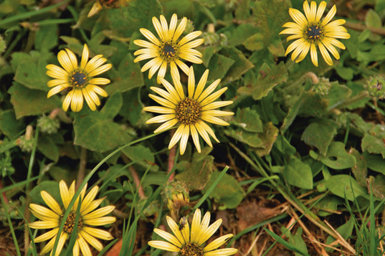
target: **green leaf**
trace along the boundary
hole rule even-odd
[[[252,96],[254,100],[258,100],[266,96],[273,88],[279,84],[287,81],[288,77],[287,69],[281,61],[278,65],[271,66],[265,63],[261,67],[258,72],[258,76],[254,86],[246,86],[238,88],[238,93],[240,94]]]
[[[158,0],[143,0],[139,1],[132,1],[125,6],[121,6],[120,8],[114,8],[106,9],[104,14],[105,14],[101,22],[102,22],[112,30],[116,34],[122,37],[130,37],[132,33],[137,31],[140,28],[153,28],[151,17],[157,17],[159,20],[159,17],[162,12],[162,8]]]
[[[313,122],[308,126],[307,126],[302,135],[301,138],[306,144],[316,147],[319,151],[321,155],[326,155],[327,150],[329,146],[337,132],[337,126],[335,122],[331,120],[327,119],[320,119],[322,120],[317,120]]]
[[[367,162],[365,156],[361,155],[358,150],[354,149],[356,148],[351,148],[349,152],[349,154],[353,155],[354,156],[356,160],[356,164],[352,167],[352,171],[355,178],[361,186],[366,186],[367,182],[367,179],[366,181],[368,171],[367,170]]]
[[[54,109],[60,107],[61,103],[57,97],[53,97],[48,100],[45,92],[38,90],[32,90],[25,87],[15,82],[8,91],[11,95],[11,102],[15,110],[16,118],[18,119],[24,116],[38,115],[45,113]]]
[[[220,209],[234,209],[240,204],[244,197],[245,193],[237,180],[230,175],[225,174],[220,181],[210,196],[212,198],[220,205]],[[217,171],[212,174],[210,180],[206,187],[207,188],[217,179],[220,174],[221,173]]]
[[[100,112],[106,119],[113,119],[119,112],[123,104],[123,99],[121,94],[120,93],[116,93],[112,95],[111,95],[104,106]]]
[[[376,125],[374,128],[370,129],[370,131],[366,133],[365,134],[362,140],[361,145],[362,150],[370,153],[377,154],[381,154],[384,159],[385,157],[385,133],[384,129],[382,125]]]
[[[137,146],[132,146],[128,148],[123,149],[122,151],[128,158],[137,163],[138,163],[144,167],[152,166],[157,167],[155,163],[154,155],[152,151],[149,148],[142,145],[135,145]],[[158,168],[154,168],[155,171]]]
[[[308,252],[306,244],[302,238],[302,228],[298,228],[298,229],[295,234],[296,235],[289,235],[289,241],[292,245],[296,247],[298,251],[301,251],[301,253],[295,253],[296,256],[304,255],[308,255]],[[286,233],[289,234],[290,234],[290,232]]]
[[[231,129],[227,129],[224,131],[226,135],[231,137],[243,143],[245,143],[250,146],[255,148],[258,147],[262,147],[262,141],[258,136],[257,134],[253,132],[249,132],[239,129],[235,130]]]
[[[127,130],[122,126],[112,120],[113,116],[117,114],[121,107],[114,108],[113,103],[117,102],[121,104],[121,95],[117,94],[115,96],[108,99],[104,108],[99,112],[88,112],[88,114],[82,114],[88,111],[84,110],[75,116],[74,126],[75,136],[74,143],[84,147],[93,151],[102,152],[108,151],[127,143],[132,139]]]
[[[47,25],[43,26],[40,26],[38,30],[36,31],[35,40],[35,47],[37,50],[46,51],[50,50],[58,44],[58,30],[57,25]]]
[[[367,167],[372,170],[382,174],[385,175],[385,162],[384,158],[379,155],[375,155],[364,152],[365,160],[366,158]]]
[[[366,14],[365,20],[365,24],[367,27],[376,28],[380,28],[382,27],[382,23],[381,18],[373,9],[369,9],[369,10]]]
[[[367,193],[365,189],[359,185],[355,179],[349,175],[345,175],[343,174],[341,175],[335,175],[330,177],[325,183],[330,192],[334,194],[339,197],[348,199],[350,201],[354,201],[357,197],[361,196],[367,198]]]
[[[324,217],[331,215],[334,212],[338,210],[338,206],[341,202],[343,200],[333,195],[327,195],[319,201],[317,203],[315,206],[315,207],[318,211],[317,210],[317,215]]]
[[[308,189],[312,189],[313,187],[313,175],[310,166],[304,163],[299,159],[293,156],[292,156],[287,164],[284,169],[283,174],[289,184],[300,188]]]
[[[245,23],[230,29],[224,33],[229,39],[228,43],[229,43],[230,46],[235,46],[243,44],[248,38],[257,32],[257,28],[253,25],[251,24]]]
[[[7,110],[5,111],[1,111],[0,114],[0,131],[4,134],[11,139],[14,139],[18,137],[22,131],[24,127],[23,122],[20,120],[16,120],[15,114],[13,110]]]
[[[39,135],[38,143],[37,147],[40,152],[44,154],[47,158],[55,162],[57,162],[59,159],[59,149],[55,142],[55,140],[51,137],[53,136],[45,135],[41,135],[40,137]]]
[[[264,44],[263,41],[264,37],[262,33],[255,33],[255,34],[247,38],[247,40],[243,42],[243,44],[246,48],[247,49],[251,51],[258,51],[263,49],[264,48]]]
[[[236,115],[233,120],[235,125],[239,126],[240,127],[244,130],[250,132],[262,132],[263,130],[263,124],[261,120],[260,119],[258,112],[249,108],[244,108],[242,109],[238,108]]]
[[[216,169],[214,162],[214,157],[209,154],[212,148],[204,147],[201,153],[195,152],[191,161],[182,161],[177,164],[176,169],[183,171],[175,176],[176,180],[184,182],[190,191],[193,190],[202,190],[206,185],[210,179],[211,175]]]
[[[385,197],[385,176],[380,174],[375,177],[375,179],[372,175],[371,178],[370,176],[369,183],[371,183],[371,187],[372,189],[373,195],[381,200],[383,200]]]
[[[226,74],[229,70],[230,68],[235,62],[234,60],[221,54],[215,54],[211,59],[209,65],[210,72],[209,75],[208,80],[223,79]]]
[[[319,158],[320,161],[324,164],[329,167],[337,170],[351,168],[356,164],[356,160],[354,156],[349,154],[346,152],[344,143],[340,142],[332,142],[329,147],[326,157],[318,155],[318,154],[312,151],[311,152],[310,156],[316,159]]]
[[[140,87],[144,85],[143,77],[139,63],[133,63],[133,57],[130,53],[121,61],[117,70],[114,69],[110,71],[112,78],[112,83],[105,88],[109,94],[113,94],[115,92],[123,92],[128,91],[134,88]]]
[[[12,55],[12,65],[16,70],[14,80],[19,83],[31,89],[41,90],[43,91],[47,91],[50,89],[47,85],[49,78],[46,74],[46,65],[48,64],[48,60],[52,54],[48,52],[43,52],[31,51],[30,54],[22,53],[17,52]]]
[[[280,130],[276,127],[270,122],[266,123],[268,124],[265,124],[263,133],[258,134],[258,136],[262,141],[262,145],[253,150],[257,153],[257,155],[261,157],[269,154],[277,138],[279,131]]]
[[[220,53],[227,57],[231,58],[234,62],[235,63],[231,67],[226,75],[226,81],[230,82],[239,79],[240,77],[254,66],[244,55],[241,51],[233,47],[231,48],[225,48],[220,51]]]

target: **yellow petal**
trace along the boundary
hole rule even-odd
[[[41,196],[44,201],[53,211],[59,215],[62,215],[62,210],[58,203],[57,202],[50,194],[43,190],[40,194],[41,194]]]

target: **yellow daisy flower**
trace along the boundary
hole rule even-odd
[[[171,234],[155,227],[154,232],[167,241],[161,241],[155,240],[147,242],[149,245],[155,248],[172,252],[177,252],[179,256],[224,256],[233,255],[239,251],[234,248],[217,249],[227,242],[233,235],[229,234],[220,237],[205,245],[206,241],[215,233],[222,223],[222,219],[219,219],[209,226],[210,218],[210,212],[207,212],[201,220],[201,212],[198,208],[195,212],[192,220],[191,229],[185,217],[181,219],[179,227],[177,224],[172,218],[168,216],[166,217],[168,225],[173,233]]]
[[[315,66],[318,66],[317,49],[316,50],[317,45],[323,58],[328,65],[333,65],[333,61],[329,54],[329,51],[337,60],[341,57],[335,47],[342,49],[345,49],[345,45],[336,39],[348,39],[350,36],[346,29],[342,25],[346,22],[342,18],[331,22],[336,13],[336,6],[334,5],[323,19],[321,19],[327,4],[324,0],[321,2],[317,10],[317,5],[315,1],[311,2],[310,7],[308,1],[304,1],[303,6],[305,16],[299,10],[291,8],[289,10],[289,14],[295,22],[287,22],[282,26],[286,28],[279,34],[292,34],[286,39],[289,40],[297,39],[287,47],[285,55],[287,55],[292,51],[291,58],[292,60],[298,63],[304,59],[309,51],[309,49],[312,62]]]
[[[163,114],[147,120],[146,124],[159,123],[164,123],[153,132],[158,133],[168,130],[175,125],[179,126],[172,137],[168,147],[171,149],[180,139],[180,155],[184,154],[190,133],[198,152],[201,152],[201,150],[198,133],[211,148],[212,144],[209,135],[219,142],[210,126],[205,123],[207,122],[225,126],[230,124],[217,117],[230,116],[234,114],[233,112],[223,111],[217,110],[218,108],[232,104],[232,101],[214,101],[218,98],[227,90],[227,86],[213,93],[220,82],[219,78],[204,90],[205,85],[207,81],[209,70],[206,70],[202,76],[197,86],[195,86],[194,68],[190,67],[188,75],[188,96],[185,95],[182,85],[179,80],[174,80],[175,87],[161,77],[160,81],[167,91],[157,87],[151,87],[151,89],[162,97],[151,94],[148,96],[163,106],[152,106],[142,108],[145,111]]]
[[[92,256],[91,250],[89,244],[99,251],[103,250],[103,245],[97,238],[105,240],[109,240],[113,239],[110,233],[104,230],[92,226],[103,226],[115,222],[117,218],[110,216],[105,216],[113,211],[115,207],[110,205],[95,210],[102,202],[105,198],[94,200],[99,188],[95,185],[85,197],[86,185],[80,195],[81,200],[80,207],[79,216],[76,215],[78,209],[79,199],[76,200],[66,221],[61,234],[59,240],[55,255],[59,255],[62,250],[67,239],[76,234],[76,240],[73,249],[73,255],[78,256],[80,252],[85,256]],[[71,185],[69,189],[63,180],[59,182],[60,195],[64,208],[62,208],[54,198],[50,194],[45,191],[41,191],[42,198],[49,208],[36,204],[31,203],[29,206],[32,213],[40,220],[29,224],[29,227],[35,229],[51,229],[51,230],[35,238],[33,242],[38,243],[51,239],[42,249],[41,254],[46,254],[52,250],[59,230],[61,220],[67,208],[75,193],[75,180]],[[77,233],[73,234],[76,220],[78,218],[77,229]]]
[[[160,15],[160,22],[156,17],[152,17],[152,21],[159,38],[155,37],[153,33],[143,27],[139,31],[150,41],[140,40],[134,40],[134,44],[145,48],[133,52],[134,54],[139,56],[135,58],[134,62],[138,62],[143,60],[150,59],[142,68],[141,71],[144,72],[149,69],[148,77],[151,78],[158,70],[158,84],[160,82],[159,78],[163,78],[166,73],[168,65],[170,65],[171,74],[173,78],[179,80],[179,74],[178,67],[186,74],[188,74],[189,68],[181,59],[197,64],[202,64],[202,54],[194,48],[200,45],[205,41],[202,38],[193,40],[203,33],[200,31],[195,31],[188,34],[180,40],[179,39],[186,27],[187,21],[185,16],[177,27],[177,15],[173,13],[169,27],[164,16]]]
[[[103,64],[108,60],[102,56],[104,55],[97,55],[88,61],[89,55],[89,49],[85,43],[83,50],[80,65],[80,67],[74,53],[70,49],[61,50],[58,54],[58,60],[63,68],[56,65],[50,64],[46,66],[47,70],[46,74],[55,79],[48,81],[47,85],[52,88],[47,95],[48,98],[66,89],[71,89],[67,94],[63,102],[62,107],[66,112],[71,104],[71,111],[77,112],[81,110],[83,106],[83,97],[92,111],[96,111],[96,106],[100,106],[100,101],[97,94],[103,97],[107,97],[108,96],[107,92],[98,85],[106,85],[110,83],[110,80],[105,78],[93,78],[111,69],[113,65],[109,64]]]

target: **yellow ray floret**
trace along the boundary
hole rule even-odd
[[[162,106],[151,106],[143,108],[146,111],[161,114],[150,119],[146,122],[147,124],[158,123],[164,123],[153,132],[159,133],[167,130],[177,125],[177,128],[169,143],[169,150],[180,141],[180,154],[183,155],[186,149],[189,136],[191,136],[198,152],[202,152],[199,140],[199,134],[207,144],[212,148],[212,144],[209,135],[216,141],[219,142],[214,132],[207,122],[223,126],[230,125],[219,117],[229,116],[233,115],[233,112],[217,110],[218,108],[232,104],[232,101],[215,101],[228,89],[226,87],[214,92],[221,80],[219,79],[215,81],[204,90],[206,84],[209,72],[210,71],[206,70],[196,86],[195,81],[194,69],[190,67],[188,75],[188,91],[186,96],[180,80],[174,80],[174,86],[162,78],[160,80],[165,89],[154,87],[150,88],[160,96],[149,94],[149,97]]]
[[[104,97],[108,96],[107,92],[99,86],[109,84],[111,80],[104,78],[95,78],[95,76],[99,75],[111,69],[113,65],[109,64],[103,64],[108,60],[101,55],[97,55],[88,61],[89,57],[89,49],[85,43],[83,50],[80,66],[74,53],[70,49],[61,50],[58,54],[58,60],[62,68],[56,65],[50,64],[46,66],[47,70],[47,75],[53,78],[52,80],[48,81],[47,85],[51,88],[47,95],[48,98],[65,90],[68,92],[64,99],[62,106],[63,110],[67,111],[70,105],[72,111],[77,112],[81,110],[83,106],[83,99],[84,99],[92,111],[96,110],[96,106],[100,106],[100,101],[98,95]]]
[[[327,5],[325,1],[323,1],[319,4],[318,9],[315,1],[312,1],[309,6],[308,1],[304,1],[303,8],[305,15],[296,9],[290,8],[289,13],[294,22],[287,22],[282,26],[286,28],[279,34],[289,34],[287,40],[296,40],[287,47],[285,55],[291,54],[291,59],[296,62],[302,61],[310,51],[311,62],[316,66],[318,66],[318,61],[317,46],[326,63],[333,66],[333,62],[329,52],[338,60],[340,56],[336,48],[345,49],[345,46],[339,41],[336,39],[349,39],[350,36],[346,29],[342,26],[346,21],[342,19],[331,21],[336,13],[336,7],[334,4],[324,18],[322,18]]]
[[[90,245],[100,252],[103,248],[103,244],[97,239],[109,240],[113,239],[110,233],[104,230],[93,227],[96,226],[103,226],[115,222],[116,217],[106,216],[114,210],[115,206],[106,206],[95,210],[102,203],[103,199],[94,200],[99,189],[97,186],[93,187],[86,196],[86,185],[80,193],[80,206],[79,203],[79,197],[75,202],[66,220],[62,231],[59,237],[59,241],[56,250],[55,256],[60,255],[65,243],[70,237],[75,235],[76,239],[72,251],[74,256],[78,256],[80,252],[85,256],[92,256]],[[60,197],[63,207],[46,191],[41,191],[41,196],[48,207],[42,206],[37,204],[31,203],[29,207],[33,215],[37,217],[39,220],[29,224],[29,227],[35,229],[52,229],[34,239],[35,244],[49,240],[43,248],[40,254],[43,255],[52,252],[59,229],[61,220],[71,201],[75,194],[75,181],[71,185],[69,189],[63,180],[59,182]],[[77,233],[75,233],[75,226],[77,226]]]

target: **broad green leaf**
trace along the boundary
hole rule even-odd
[[[292,155],[296,153],[296,148],[292,145],[290,143],[287,139],[287,138],[282,135],[278,134],[276,141],[274,144],[274,145],[280,152],[288,155]]]
[[[131,1],[126,6],[122,6],[119,8],[111,8],[106,10],[104,14],[105,14],[101,22],[104,22],[114,33],[123,37],[130,37],[133,32],[135,32],[141,28],[145,28],[153,30],[153,26],[151,20],[153,16],[157,17],[158,19],[162,11],[162,8],[158,0],[142,0],[140,1]],[[169,22],[169,16],[167,18],[168,22]]]
[[[57,25],[46,25],[44,26],[40,26],[36,32],[35,39],[35,47],[37,50],[46,51],[50,50],[58,44],[58,29]]]
[[[130,91],[129,91],[122,94],[123,98],[123,104],[119,114],[124,117],[127,118],[131,125],[135,126],[136,127],[140,127],[147,126],[144,121],[146,121],[152,117],[152,114],[148,113],[149,112],[142,111],[143,106],[142,102],[140,102],[139,96],[140,90],[135,89]]]
[[[152,166],[157,167],[155,163],[154,155],[152,151],[149,148],[142,145],[135,145],[137,146],[132,146],[128,148],[123,149],[122,152],[130,159],[134,162],[141,164],[144,167]],[[155,170],[158,168],[152,168]]]
[[[122,106],[123,102],[122,103],[123,99],[121,93],[116,93],[112,95],[111,95],[104,106],[100,112],[106,119],[113,119],[119,112]]]
[[[284,169],[283,174],[285,178],[289,184],[300,188],[308,189],[312,189],[313,187],[313,175],[310,166],[304,163],[299,159],[293,156],[292,156],[287,164]]]
[[[128,91],[134,88],[143,86],[144,82],[142,73],[140,70],[140,65],[133,62],[133,57],[130,53],[121,61],[117,70],[114,69],[110,71],[112,78],[112,83],[106,86],[105,88],[109,94],[113,94],[115,92],[123,92]]]
[[[356,164],[352,167],[352,171],[355,178],[361,186],[366,186],[367,184],[367,172],[368,174],[367,167],[367,161],[364,155],[361,155],[359,151],[354,148],[351,148],[348,153],[354,156],[356,160]]]
[[[282,62],[277,65],[272,66],[265,63],[262,66],[258,71],[258,75],[257,79],[253,85],[249,86],[241,87],[238,89],[238,93],[242,95],[248,95],[252,96],[254,100],[258,100],[264,97],[277,85],[287,81],[288,77],[287,70],[285,66]]]
[[[354,156],[347,153],[345,149],[345,145],[341,142],[332,142],[330,145],[326,156],[321,156],[311,151],[311,152],[310,156],[316,159],[317,160],[318,159],[324,164],[329,167],[337,170],[351,168],[356,164],[356,160]]]
[[[55,165],[55,166],[50,167],[48,171],[51,177],[58,182],[61,180],[62,180],[66,181],[68,185],[74,180],[76,179],[77,174],[78,170],[77,169],[67,168],[69,167],[65,168],[64,167]]]
[[[13,105],[15,112],[17,120],[18,119],[24,116],[38,115],[45,113],[54,109],[60,107],[61,103],[57,97],[53,97],[48,100],[45,92],[38,90],[32,90],[21,85],[15,82],[8,91],[11,95],[11,102]]]
[[[230,68],[235,62],[234,60],[221,54],[215,54],[211,59],[209,65],[210,72],[209,75],[208,80],[210,80],[223,79]]]
[[[39,139],[37,147],[40,152],[44,154],[47,158],[55,162],[57,162],[59,159],[59,151],[58,147],[55,143],[50,136],[46,135],[41,135],[43,136],[39,136]]]
[[[371,183],[371,187],[373,192],[373,195],[381,200],[383,200],[385,197],[385,176],[380,174],[375,177],[375,178],[371,176],[372,179],[369,180],[373,180],[372,182],[368,181]]]
[[[385,159],[379,155],[371,154],[364,152],[365,160],[366,158],[367,167],[372,170],[382,174],[385,175]]]
[[[365,189],[359,185],[355,179],[349,175],[341,174],[343,175],[336,175],[332,176],[326,181],[326,185],[330,192],[334,194],[339,197],[348,199],[350,201],[354,201],[354,199],[360,196],[367,198],[367,193]]]
[[[382,23],[381,18],[373,9],[369,9],[369,10],[366,14],[365,20],[365,24],[367,27],[374,28],[380,28],[382,27]]]
[[[366,133],[365,134],[362,140],[361,145],[362,150],[370,153],[377,154],[381,154],[384,159],[385,157],[385,131],[384,126],[380,125],[376,125],[376,126]]]
[[[212,174],[216,169],[214,162],[214,157],[209,154],[212,149],[207,147],[201,150],[203,151],[200,153],[195,152],[191,161],[182,161],[177,164],[176,169],[183,171],[175,176],[176,180],[184,182],[190,191],[193,190],[202,190],[206,185],[209,181]]]
[[[228,42],[230,46],[235,46],[243,44],[248,38],[257,32],[257,28],[253,25],[248,23],[245,23],[230,29],[229,30],[223,33],[229,38]]]
[[[333,195],[327,195],[319,201],[317,203],[315,206],[315,209],[317,209],[317,215],[324,217],[328,216],[332,214],[338,210],[338,205],[342,203],[344,201],[343,200]]]
[[[209,197],[213,198],[220,205],[220,209],[233,209],[237,207],[241,202],[245,195],[245,193],[237,180],[231,175],[225,174]],[[212,174],[209,182],[206,186],[207,188],[216,180],[220,173],[217,171]]]
[[[302,135],[301,138],[306,144],[316,147],[319,151],[321,155],[326,155],[327,150],[329,146],[337,132],[337,127],[336,123],[331,120],[327,119],[320,119],[322,120],[317,120],[313,122],[308,126],[307,126]]]
[[[280,130],[276,127],[270,122],[268,122],[268,123],[264,125],[264,130],[262,133],[258,134],[258,136],[262,141],[262,146],[258,146],[254,151],[258,154],[257,155],[261,157],[270,154],[270,152],[277,138],[279,131]]]
[[[259,135],[253,132],[243,131],[245,130],[239,129],[234,130],[232,129],[227,129],[224,131],[226,135],[231,137],[243,143],[245,143],[250,146],[255,148],[258,147],[262,147],[262,140],[257,136]]]
[[[43,52],[31,51],[30,54],[22,53],[17,52],[12,55],[12,66],[16,68],[14,80],[19,83],[31,89],[41,90],[44,91],[48,91],[49,87],[47,85],[47,81],[51,79],[46,75],[46,65],[48,64],[48,60],[52,54],[48,52]]]
[[[263,38],[264,38],[262,33],[256,33],[251,36],[247,38],[247,40],[243,42],[243,44],[248,50],[253,51],[258,51],[263,49],[264,47]]]
[[[298,228],[298,229],[295,234],[296,235],[289,235],[289,241],[293,246],[297,248],[297,250],[303,252],[301,253],[297,253],[296,251],[295,255],[298,256],[307,255],[308,253],[307,247],[302,237],[302,228]],[[286,233],[289,234],[290,234],[290,232]]]
[[[242,109],[238,108],[236,115],[233,120],[235,125],[239,126],[240,127],[244,130],[250,132],[262,132],[263,130],[263,124],[261,120],[260,119],[258,112],[249,108],[244,108]]]
[[[74,144],[82,146],[93,151],[102,152],[108,151],[127,143],[131,140],[131,137],[126,129],[117,123],[113,122],[112,116],[118,113],[119,108],[114,108],[110,105],[117,100],[121,100],[120,96],[107,99],[106,106],[99,112],[92,112],[84,110],[75,116],[74,127],[75,135]],[[107,109],[112,108],[110,114],[105,108]]]
[[[4,134],[11,139],[14,139],[18,137],[22,131],[24,127],[23,122],[20,120],[16,120],[15,114],[13,110],[7,110],[5,111],[1,111],[0,114],[0,131]]]
[[[227,82],[231,82],[240,78],[240,77],[254,66],[244,55],[241,51],[233,47],[234,48],[225,48],[220,51],[220,53],[227,57],[231,58],[234,62],[235,63],[231,67],[226,75],[226,77],[225,81]]]

